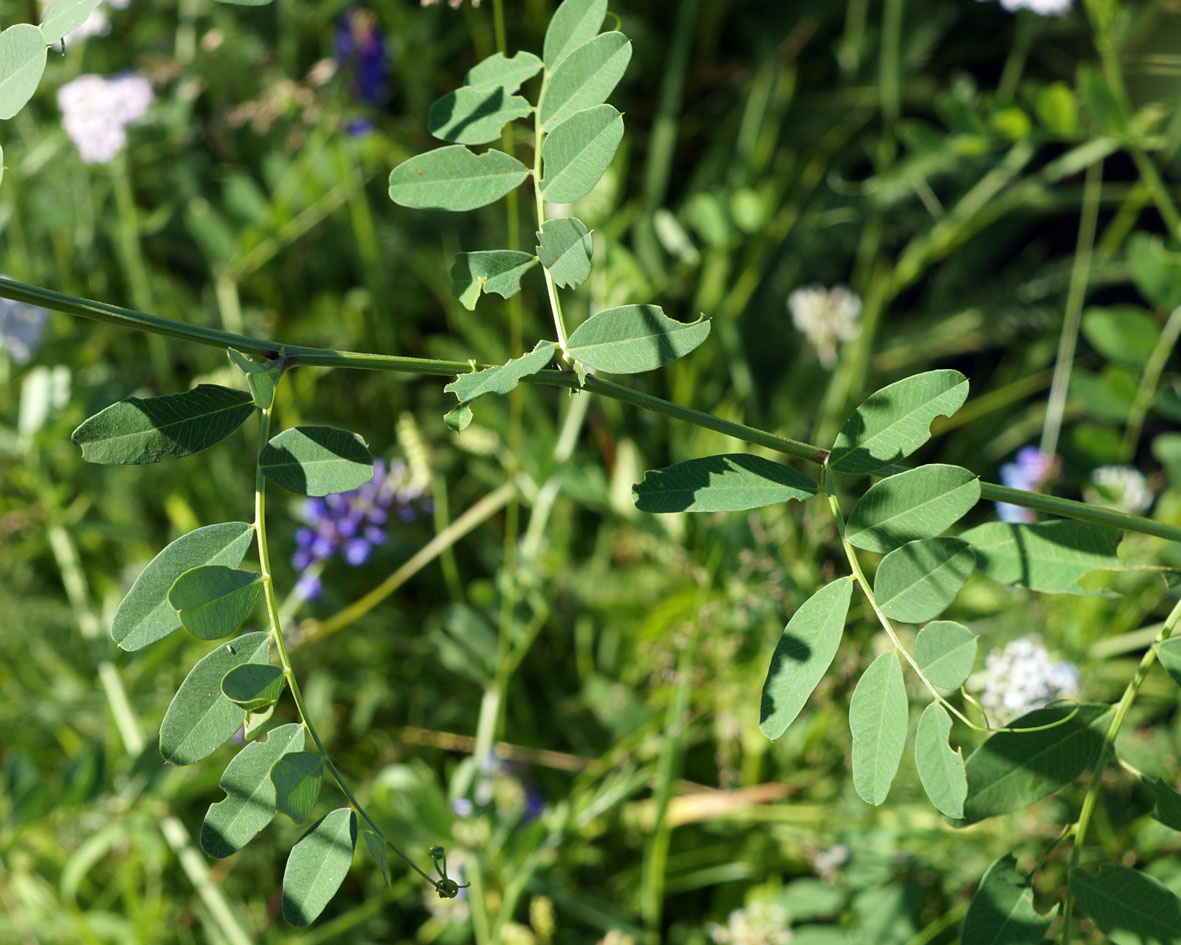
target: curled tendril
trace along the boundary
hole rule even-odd
[[[433,845],[428,852],[433,861],[440,878],[434,881],[435,888],[440,898],[445,899],[453,899],[458,896],[460,890],[469,887],[470,883],[459,884],[447,875],[446,856],[444,847],[440,845]]]

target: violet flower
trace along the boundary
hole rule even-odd
[[[1015,462],[1002,465],[1000,472],[1002,484],[1010,488],[1028,491],[1037,491],[1055,477],[1057,472],[1058,460],[1056,456],[1042,453],[1036,446],[1026,446],[1017,452]],[[996,502],[995,506],[998,516],[1004,523],[1032,523],[1034,519],[1034,510],[1008,503]]]

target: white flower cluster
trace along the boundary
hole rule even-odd
[[[789,945],[793,937],[789,927],[787,910],[779,904],[756,901],[731,913],[725,926],[710,923],[707,929],[713,941],[719,945]]]
[[[1079,689],[1079,675],[1077,667],[1069,661],[1053,662],[1044,646],[1034,638],[1024,637],[1010,642],[1001,650],[993,649],[986,658],[984,670],[978,680],[980,691],[979,700],[996,722],[1006,724],[1034,709],[1061,698],[1077,696]]]
[[[1138,470],[1131,466],[1110,465],[1098,468],[1091,473],[1091,484],[1084,489],[1084,496],[1089,503],[1107,506],[1129,514],[1142,514],[1152,505],[1154,495],[1148,486],[1145,476]]]
[[[39,307],[7,299],[0,299],[0,351],[6,351],[13,361],[18,364],[25,364],[31,359],[40,343],[48,321],[49,316],[47,311]]]
[[[104,8],[108,6],[115,9],[125,9],[129,4],[131,0],[102,0],[91,12],[83,23],[66,34],[66,39],[72,42],[78,42],[94,36],[104,36],[110,33],[111,25]],[[39,4],[43,11],[50,4],[45,0]]]
[[[835,364],[837,343],[855,340],[859,331],[858,319],[862,308],[861,300],[845,286],[837,286],[829,290],[817,284],[809,287],[796,289],[788,296],[787,303],[795,326],[808,340],[817,351],[823,365],[829,369]]]
[[[63,127],[76,146],[83,162],[103,165],[114,159],[126,144],[126,126],[139,120],[146,112],[154,97],[149,80],[136,74],[119,75],[111,79],[92,74],[83,74],[59,89],[57,100],[63,116]]]
[[[1072,0],[1000,0],[1001,7],[1010,12],[1015,12],[1022,9],[1027,9],[1039,15],[1063,15],[1069,12],[1072,6]]]

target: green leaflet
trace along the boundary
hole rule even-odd
[[[599,312],[577,327],[568,339],[567,352],[591,370],[619,374],[639,373],[657,368],[689,353],[701,344],[709,335],[711,322],[703,317],[692,323],[685,323],[669,319],[657,305],[633,304],[618,307]]]
[[[507,300],[521,290],[520,278],[538,262],[538,258],[528,253],[509,250],[495,250],[457,254],[451,272],[453,296],[469,310],[474,310],[481,293],[495,292]]]
[[[607,9],[607,0],[565,0],[553,14],[547,29],[543,45],[543,59],[552,72],[567,55],[596,36],[601,28]]]
[[[1084,911],[1115,945],[1174,945],[1181,942],[1181,899],[1156,879],[1142,872],[1118,865],[1102,864],[1097,876],[1077,867],[1070,872],[1069,885]]]
[[[866,399],[845,422],[835,441],[829,460],[830,469],[845,473],[865,473],[893,463],[913,453],[930,438],[930,424],[937,416],[954,414],[963,404],[968,394],[968,381],[962,374],[953,370],[938,370],[911,376],[879,390]]]
[[[763,687],[760,714],[760,729],[768,738],[775,739],[782,735],[798,715],[835,657],[843,631],[851,598],[853,579],[845,576],[819,589],[793,615],[777,643]]]
[[[273,714],[276,705],[272,704],[258,710],[247,711],[243,729],[243,735],[246,740],[257,740],[263,733],[262,728],[270,719]]]
[[[1127,242],[1127,264],[1136,287],[1144,297],[1160,308],[1171,310],[1181,303],[1181,267],[1177,266],[1173,253],[1167,249],[1159,236],[1152,236],[1144,231],[1131,234]]]
[[[115,612],[110,632],[113,639],[123,650],[131,651],[138,650],[170,634],[181,626],[181,619],[168,601],[168,594],[177,578],[194,567],[205,565],[223,565],[234,568],[240,564],[253,540],[253,528],[249,523],[232,522],[201,527],[175,540],[158,553],[140,574]]]
[[[881,654],[874,660],[858,682],[850,701],[849,720],[852,737],[852,770],[854,786],[859,796],[866,802],[876,806],[884,802],[901,760],[906,741],[908,721],[908,703],[898,655],[892,650]]]
[[[1139,306],[1125,305],[1111,308],[1089,308],[1084,314],[1081,327],[1086,340],[1108,360],[1142,369],[1149,359],[1160,337],[1161,328],[1149,312]]]
[[[963,685],[972,671],[977,651],[977,636],[966,627],[954,621],[933,621],[920,630],[915,641],[915,659],[920,669],[932,684],[943,689],[956,689]]]
[[[1088,594],[1076,583],[1081,577],[1096,569],[1117,569],[1123,566],[1115,552],[1121,536],[1118,531],[1102,526],[1070,520],[1055,520],[1033,524],[987,523],[965,531],[960,537],[971,545],[976,553],[977,566],[982,573],[999,582],[1049,593]]]
[[[251,394],[215,385],[203,384],[187,392],[148,398],[132,397],[109,406],[86,420],[74,430],[71,440],[82,449],[83,460],[99,464],[144,464],[157,462],[166,455],[182,457],[202,451],[227,437],[251,415],[255,408]]]
[[[227,348],[228,361],[246,377],[255,404],[262,409],[269,409],[273,403],[275,388],[282,371],[280,358],[271,362],[261,363],[253,360],[235,349]]]
[[[210,640],[222,638],[235,632],[250,614],[262,588],[260,576],[252,572],[230,568],[223,565],[211,564],[197,566],[185,572],[176,579],[168,593],[169,604],[178,612],[181,623],[189,632],[200,639]]]
[[[1175,830],[1181,830],[1181,794],[1176,791],[1162,780],[1158,778],[1150,782],[1154,790],[1156,798],[1152,816],[1161,823]]]
[[[357,817],[350,808],[340,808],[331,812],[315,824],[294,846],[288,858],[283,879],[282,912],[284,919],[293,926],[303,927],[315,920],[338,890],[351,865],[357,834]]]
[[[503,87],[496,85],[490,88],[473,88],[465,86],[446,94],[433,103],[428,114],[428,126],[431,134],[440,139],[468,145],[486,144],[500,138],[502,129],[508,122],[528,116],[532,110],[528,101],[521,97],[507,93]]]
[[[50,44],[58,42],[65,34],[83,24],[102,0],[52,0],[43,16],[40,28],[43,35],[43,43]]]
[[[520,185],[529,174],[525,164],[494,148],[479,156],[461,145],[452,145],[433,150],[410,158],[391,171],[389,182],[389,196],[395,203],[410,208],[464,211],[484,206],[502,197]]]
[[[558,349],[557,344],[551,341],[539,341],[532,351],[503,365],[459,376],[457,380],[446,385],[445,392],[455,394],[462,404],[467,404],[487,394],[506,394],[515,389],[522,378],[537,373],[550,363]]]
[[[0,33],[0,119],[10,119],[20,111],[36,91],[46,65],[48,39],[41,29],[30,24],[16,24]]]
[[[590,232],[581,221],[571,216],[545,221],[538,235],[537,256],[558,287],[573,287],[584,281],[590,275],[593,244]]]
[[[219,859],[229,856],[244,846],[275,817],[275,791],[270,772],[276,761],[287,752],[303,750],[305,729],[299,723],[289,723],[270,730],[265,741],[249,742],[226,767],[219,783],[227,798],[210,806],[204,820],[200,836],[201,847],[209,855]]]
[[[459,404],[445,414],[444,419],[445,424],[455,433],[459,433],[466,429],[470,424],[473,418],[473,413],[470,407],[465,404]]]
[[[725,454],[682,461],[664,469],[646,471],[643,481],[632,488],[636,508],[647,513],[737,511],[767,506],[793,500],[804,500],[816,494],[818,486],[811,478],[789,467],[758,456],[746,454]]]
[[[1154,644],[1157,657],[1162,666],[1177,685],[1181,686],[1181,637],[1175,637]]]
[[[542,68],[542,61],[535,55],[526,51],[520,51],[511,57],[507,57],[502,53],[498,52],[486,58],[469,70],[465,77],[465,86],[477,89],[502,88],[507,94],[515,93],[523,82],[537,74]]]
[[[596,36],[573,50],[555,67],[551,65],[552,74],[539,102],[540,120],[546,133],[552,132],[559,124],[577,112],[603,103],[621,79],[631,58],[632,48],[630,41],[620,32],[608,32]]]
[[[384,840],[372,831],[364,831],[363,835],[369,852],[378,866],[385,880],[387,888],[392,885],[390,870]]]
[[[160,752],[166,763],[177,765],[192,764],[206,757],[227,741],[244,722],[245,711],[225,697],[221,690],[221,679],[234,667],[244,663],[265,661],[268,653],[268,639],[265,631],[246,634],[218,647],[197,663],[184,680],[169,706],[162,721],[159,737]]]
[[[1018,871],[1014,855],[1008,854],[990,866],[971,901],[961,931],[961,945],[1040,945],[1057,911],[1057,906],[1044,916],[1038,914],[1033,907],[1033,890],[1026,877]]]
[[[923,787],[935,808],[948,817],[957,818],[962,817],[967,788],[964,759],[961,752],[951,748],[948,742],[953,720],[938,702],[931,702],[920,716],[915,738],[915,763]]]
[[[939,536],[976,504],[980,495],[980,480],[968,470],[955,466],[931,464],[891,476],[871,485],[850,514],[845,536],[854,546],[871,552],[886,553],[912,540]]]
[[[280,487],[302,495],[319,496],[350,491],[370,481],[374,474],[373,460],[364,439],[357,434],[327,426],[301,426],[285,430],[271,439],[260,453],[258,462],[263,475]]]
[[[256,712],[274,704],[280,696],[285,682],[283,670],[280,666],[267,663],[246,663],[229,670],[221,681],[221,691],[229,699],[239,705],[248,712]]]
[[[938,616],[953,600],[972,572],[975,557],[971,548],[962,540],[951,538],[934,538],[909,542],[891,552],[880,562],[874,578],[874,593],[882,612],[891,618],[910,623],[920,623]]]
[[[607,169],[613,159],[624,132],[623,117],[614,107],[604,104],[577,112],[558,125],[545,139],[542,146],[544,173],[540,186],[543,196],[551,202],[573,202],[590,193]]]
[[[275,788],[275,805],[278,812],[286,814],[296,823],[302,823],[310,817],[320,793],[323,777],[323,761],[317,752],[300,751],[282,755],[271,769],[270,776]]]
[[[955,823],[959,826],[975,823],[986,818],[1022,809],[1060,789],[1094,764],[1102,747],[1109,706],[1095,703],[1063,703],[1030,712],[1010,724],[1012,728],[1031,728],[1058,723],[1052,727],[1033,732],[999,732],[992,735],[973,751],[966,761],[968,788],[963,817]]]

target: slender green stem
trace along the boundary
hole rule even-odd
[[[542,146],[545,134],[540,117],[541,109],[551,74],[546,70],[543,74],[539,95],[538,104],[534,110],[534,163],[532,172],[535,197],[537,228],[540,233],[546,220],[544,199],[540,185],[542,177]],[[548,296],[560,347],[564,358],[567,358],[567,339],[559,299],[554,282],[548,270],[542,266]]]
[[[1148,410],[1165,366],[1177,343],[1181,330],[1181,307],[1177,307],[1170,315],[1143,371],[1125,429],[1121,451],[1124,462],[1130,462],[1135,454]]]

